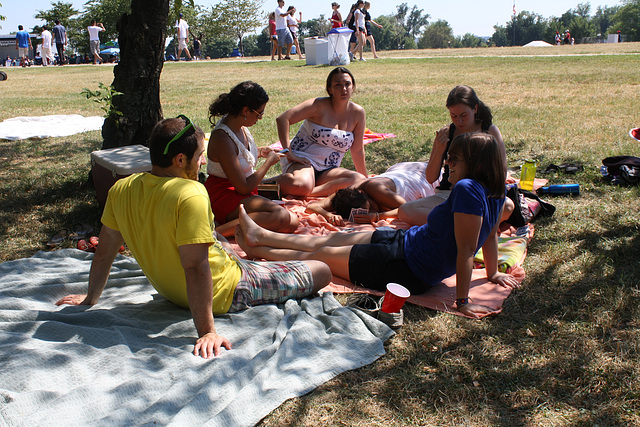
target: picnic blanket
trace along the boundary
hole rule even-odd
[[[386,325],[357,310],[340,306],[331,293],[299,302],[290,300],[282,306],[264,305],[233,314],[216,317],[216,331],[231,340],[233,349],[214,359],[206,360],[192,354],[196,333],[190,313],[158,296],[133,258],[118,256],[111,271],[111,278],[97,306],[55,306],[54,301],[67,294],[85,292],[92,255],[72,248],[51,252],[38,252],[34,257],[0,263],[0,426],[169,425],[248,426],[256,423],[287,399],[305,394],[342,372],[371,363],[385,353],[383,342],[394,334]]]
[[[345,232],[372,231],[380,227],[401,228],[408,229],[409,225],[397,219],[387,220],[381,220],[372,224],[364,224],[348,223],[343,227],[338,227],[328,222],[319,214],[305,212],[306,206],[319,198],[309,198],[305,200],[284,198],[284,207],[298,216],[301,223],[294,233],[322,236],[335,232]],[[499,244],[499,265],[502,271],[507,271],[515,276],[520,283],[525,279],[525,273],[522,264],[526,256],[526,248],[534,233],[534,226],[530,224],[524,228],[518,229],[511,227],[503,230]],[[475,268],[473,273],[469,296],[474,303],[485,305],[491,309],[492,313],[484,316],[500,313],[503,303],[513,290],[495,284],[486,279],[486,272],[483,268]],[[454,308],[456,275],[454,275],[420,295],[412,295],[407,301],[411,303],[432,309],[446,312],[461,316],[466,316]],[[344,279],[334,276],[331,283],[324,289],[336,293],[344,293],[361,292],[376,295],[382,295],[383,293],[355,285]],[[231,240],[231,244],[240,256],[247,256],[238,245]],[[536,185],[543,185],[547,180],[537,180]],[[477,260],[479,267],[482,260],[481,253]]]
[[[53,115],[34,117],[17,117],[4,120],[0,124],[0,139],[12,140],[16,140],[32,138],[42,138],[66,136],[88,131],[101,129],[104,122],[104,117],[92,116],[94,117],[86,117],[75,115]]]
[[[384,139],[397,137],[396,135],[389,133],[380,133],[372,132],[370,129],[366,128],[364,134],[363,145]],[[278,141],[268,146],[274,150],[282,150],[282,146],[280,141]]]

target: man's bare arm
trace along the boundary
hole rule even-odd
[[[208,257],[208,250],[209,244],[191,244],[178,247],[182,265],[185,272],[188,299],[190,308],[199,338],[194,347],[194,354],[207,358],[220,355],[221,347],[231,350],[231,343],[225,338],[216,334],[212,309],[213,289],[212,277]]]
[[[120,248],[124,241],[120,232],[103,225],[99,237],[99,244],[92,262],[89,277],[88,291],[86,295],[68,295],[57,301],[56,305],[70,304],[71,305],[93,305],[97,303],[106,285],[112,264]]]

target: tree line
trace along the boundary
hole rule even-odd
[[[416,6],[410,7],[405,3],[398,5],[394,13],[380,16],[374,19],[383,28],[372,27],[378,50],[384,50],[522,45],[534,40],[542,40],[553,43],[556,30],[562,33],[568,28],[573,38],[579,43],[621,31],[627,41],[640,41],[640,0],[625,0],[621,6],[598,6],[592,15],[590,3],[581,3],[558,17],[553,16],[548,18],[534,12],[522,11],[504,25],[495,25],[492,37],[485,38],[469,33],[455,37],[449,23],[442,19],[431,22],[431,16]],[[203,57],[219,58],[228,56],[236,47],[246,56],[262,56],[270,54],[270,40],[267,19],[261,10],[263,0],[224,0],[213,6],[206,7],[196,4],[194,0],[170,0],[167,24],[167,35],[175,36],[175,23],[180,12],[190,25],[191,40],[196,36],[201,36]],[[116,25],[122,15],[130,12],[131,0],[89,0],[82,11],[76,10],[72,4],[61,1],[53,2],[51,9],[37,12],[35,17],[52,25],[55,19],[60,19],[67,29],[71,48],[80,52],[88,52],[88,40],[86,29],[92,19],[102,22],[106,29],[103,40],[109,39],[114,40],[118,37]],[[326,15],[302,22],[299,29],[301,43],[306,37],[326,35],[330,28],[330,23]],[[176,53],[173,42],[167,46],[167,54]],[[39,32],[42,27],[34,27],[33,32]]]

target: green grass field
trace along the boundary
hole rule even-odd
[[[387,344],[388,354],[371,365],[339,376],[308,395],[287,402],[262,421],[262,425],[358,426],[451,425],[563,425],[640,425],[640,312],[637,299],[640,295],[639,188],[612,187],[602,182],[599,171],[602,158],[613,155],[640,155],[639,145],[627,133],[640,125],[640,42],[615,45],[584,45],[553,48],[506,48],[381,52],[383,59],[350,65],[358,86],[353,100],[366,108],[368,127],[375,132],[392,132],[398,137],[366,146],[368,172],[379,173],[398,161],[427,160],[435,131],[448,122],[445,97],[456,84],[470,84],[491,109],[504,137],[510,167],[519,167],[526,158],[535,158],[543,170],[549,163],[583,163],[585,170],[575,175],[541,174],[552,183],[580,183],[581,196],[546,198],[558,208],[553,217],[536,222],[536,233],[524,265],[527,275],[522,287],[508,298],[500,315],[480,321],[472,321],[412,306],[406,307],[405,326]],[[87,179],[90,167],[89,153],[101,147],[100,131],[66,137],[0,143],[0,262],[30,256],[43,249],[51,233],[80,221],[99,227],[100,209]],[[165,118],[185,113],[209,132],[207,107],[214,98],[242,80],[253,80],[263,85],[271,97],[263,120],[251,129],[259,146],[277,141],[274,117],[302,100],[324,95],[324,82],[331,66],[304,66],[304,61],[269,61],[265,58],[165,64],[161,96]],[[0,120],[21,115],[70,114],[101,115],[99,106],[80,95],[82,88],[97,89],[99,82],[110,83],[114,77],[110,65],[5,69],[10,79],[0,83]],[[348,156],[343,164],[352,167]]]

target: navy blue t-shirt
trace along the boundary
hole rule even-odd
[[[457,250],[454,232],[454,212],[482,216],[483,220],[476,250],[480,249],[487,239],[492,228],[498,221],[504,198],[489,197],[488,189],[478,182],[471,179],[463,179],[454,186],[448,199],[436,208],[429,214],[427,224],[410,228],[405,235],[404,246],[404,255],[409,268],[426,284],[433,286],[456,272],[456,264]]]

